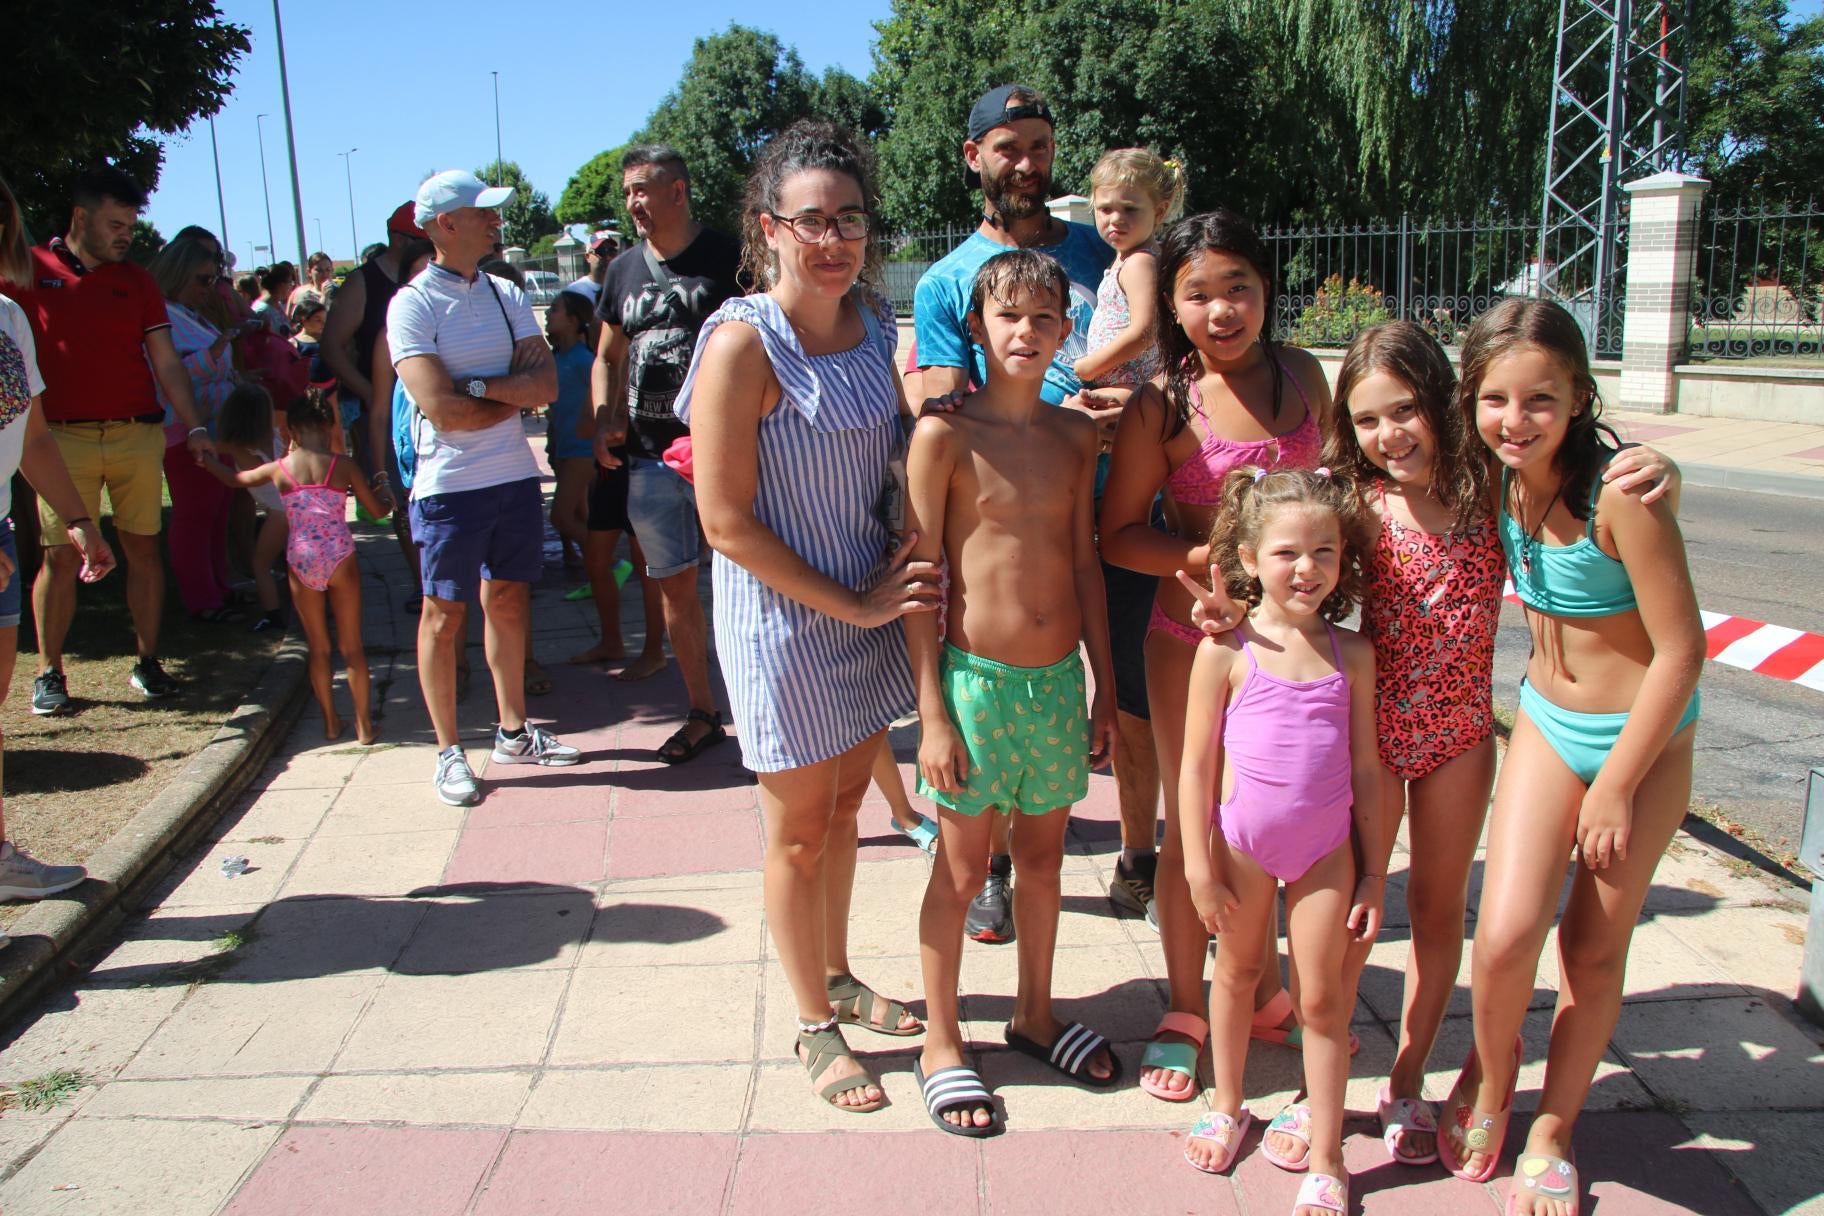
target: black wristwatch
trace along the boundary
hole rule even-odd
[[[467,382],[466,390],[471,397],[479,399],[485,398],[487,394],[487,386],[485,380],[480,378],[472,378]]]

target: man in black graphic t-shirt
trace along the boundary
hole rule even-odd
[[[684,725],[659,749],[659,758],[676,764],[727,738],[710,684],[706,623],[696,588],[700,541],[693,488],[661,460],[666,449],[688,431],[673,412],[703,322],[726,300],[738,292],[739,245],[733,238],[697,224],[690,216],[688,172],[680,153],[662,144],[629,148],[622,158],[624,198],[640,239],[611,263],[598,298],[596,315],[603,323],[593,381],[596,407],[595,459],[606,470],[626,467],[626,523],[638,538],[646,561],[646,575],[660,588],[665,625],[692,703]]]

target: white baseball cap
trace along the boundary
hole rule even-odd
[[[420,226],[427,225],[434,217],[470,207],[498,208],[510,201],[514,193],[512,187],[490,187],[471,172],[460,170],[446,170],[433,175],[419,187],[414,200],[414,218]]]

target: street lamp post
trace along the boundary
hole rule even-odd
[[[501,175],[503,161],[499,98],[499,71],[492,72],[494,91],[494,105],[496,125],[497,151],[495,174],[497,178]],[[492,184],[499,185],[499,180]]]
[[[273,0],[276,49],[279,62],[282,104],[284,114],[296,237],[299,250],[299,264],[301,268],[307,257],[305,228],[297,166],[297,158],[289,91],[279,0]]]
[[[277,262],[273,230],[269,188],[267,181],[266,162],[264,154],[263,133],[263,119],[269,115],[263,113],[256,115],[256,130],[258,134],[263,191],[268,229],[268,242],[267,247],[269,260]]]
[[[230,249],[226,220],[225,205],[219,155],[219,145],[217,139],[214,119],[212,115],[210,119],[211,140],[218,197],[218,210],[221,227],[219,238],[221,248],[225,251]],[[227,274],[228,267],[224,266],[220,270]]]
[[[319,238],[317,246],[319,250],[326,250],[326,245],[324,238],[322,228],[322,222],[320,217],[315,217],[314,220]]]
[[[345,176],[347,183],[350,215],[352,255],[351,260],[358,264],[360,257],[360,248],[356,231],[356,215],[352,190],[352,174],[351,161],[352,155],[359,148],[352,148],[346,151],[338,153],[345,161]]]

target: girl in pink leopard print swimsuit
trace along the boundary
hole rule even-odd
[[[213,460],[208,465],[225,484],[246,488],[277,484],[289,527],[286,552],[293,603],[309,644],[308,669],[312,687],[324,717],[326,739],[339,739],[345,726],[333,703],[328,611],[333,608],[339,645],[345,663],[360,744],[372,744],[378,736],[371,710],[370,679],[362,641],[359,572],[354,559],[354,541],[346,520],[346,501],[350,491],[375,519],[389,513],[357,466],[331,451],[332,435],[339,429],[333,404],[320,390],[313,389],[293,400],[285,413],[295,446],[286,456],[241,473]]]

